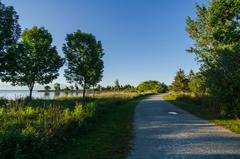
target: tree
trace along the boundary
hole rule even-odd
[[[8,6],[4,5],[0,0],[0,79],[2,76],[2,72],[4,72],[7,68],[6,67],[8,50],[10,47],[16,43],[20,36],[21,31],[20,26],[18,23],[18,21],[19,17],[18,17],[17,13],[12,6]]]
[[[173,88],[174,91],[179,92],[184,92],[188,91],[188,80],[184,72],[184,70],[180,69],[179,69],[178,73],[177,71],[175,78],[174,76],[174,80],[172,84]]]
[[[69,88],[72,93],[74,90],[74,86],[72,85],[70,85]]]
[[[45,91],[46,92],[50,92],[48,91],[52,88],[51,87],[47,85],[44,87]]]
[[[164,93],[168,91],[168,87],[163,81],[161,84],[160,82],[159,93]]]
[[[75,89],[77,93],[79,92],[79,88],[77,84],[75,82]]]
[[[103,88],[99,83],[96,88],[98,92],[99,91],[102,91],[102,87]]]
[[[197,17],[193,19],[189,17],[187,19],[187,26],[186,30],[190,36],[195,42],[194,46],[189,48],[188,51],[195,54],[201,66],[202,73],[206,80],[206,87],[208,88],[210,95],[214,97],[223,106],[218,109],[223,109],[231,116],[240,117],[240,57],[240,28],[239,30],[240,24],[240,0],[213,0],[209,2],[208,6],[204,5],[201,6],[199,5],[196,6],[197,12]]]
[[[86,89],[92,87],[90,86],[94,86],[101,81],[103,72],[103,67],[104,67],[102,59],[104,55],[102,46],[101,42],[96,40],[95,36],[94,36],[90,33],[85,33],[78,30],[72,34],[68,34],[66,38],[66,42],[63,46],[63,51],[66,57],[67,61],[67,68],[65,71],[65,76],[67,80],[71,83],[74,82],[82,86],[83,90],[83,106],[85,106],[86,102],[86,96],[85,98]]]
[[[68,94],[70,90],[68,86],[67,85],[64,89],[64,93],[67,94]]]
[[[111,86],[106,86],[105,90],[106,89],[108,91],[112,91],[113,90]]]
[[[114,89],[115,91],[119,91],[120,89],[120,87],[119,80],[115,80],[114,83],[115,84]]]
[[[188,85],[190,92],[195,94],[196,95],[202,95],[207,92],[206,91],[204,76],[202,76],[201,72],[196,72],[198,73],[194,74],[188,84]]]
[[[7,64],[9,69],[5,72],[4,76],[3,81],[11,82],[13,85],[28,86],[30,92],[29,97],[31,100],[32,96],[32,91],[36,83],[42,84],[47,84],[57,78],[59,74],[58,71],[60,67],[64,64],[64,60],[58,54],[55,46],[52,46],[52,37],[50,33],[43,27],[39,28],[35,26],[31,29],[25,29],[22,35],[22,40],[17,44],[9,49],[9,55],[13,60]]]
[[[159,93],[163,93],[167,91],[167,86],[163,83],[161,83],[157,81],[149,80],[150,81],[145,81],[141,83],[137,86],[137,90],[140,92],[146,92]]]
[[[195,75],[192,69],[191,69],[189,73],[187,79],[188,77],[188,81],[191,81],[194,77]]]
[[[59,83],[55,83],[54,86],[55,93],[56,92],[60,92],[61,88]]]
[[[127,84],[123,86],[122,89],[122,90],[126,91],[130,91],[131,92],[135,91],[135,90],[134,86],[130,85],[131,84]]]
[[[168,85],[167,90],[169,91],[173,91],[173,85]]]

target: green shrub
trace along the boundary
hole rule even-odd
[[[137,90],[140,92],[145,92],[158,93],[162,93],[166,92],[168,88],[167,85],[163,84],[165,83],[161,83],[157,81],[148,80],[150,81],[145,81],[141,83],[137,86]]]

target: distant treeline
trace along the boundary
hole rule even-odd
[[[118,79],[115,81],[113,86],[105,86],[98,85],[95,87],[87,88],[87,90],[92,91],[104,92],[105,91],[115,91],[136,92],[142,92],[159,93],[163,93],[167,91],[168,91],[168,86],[164,83],[163,83],[156,81],[153,80],[145,81],[139,84],[138,86],[134,87],[134,86],[129,84],[123,85],[120,84]],[[74,85],[66,86],[65,88],[61,88],[60,84],[59,83],[55,83],[53,88],[52,88],[49,86],[48,85],[44,87],[44,90],[40,90],[38,91],[45,92],[63,92],[67,93],[72,92],[81,92],[82,94],[83,90],[82,89],[77,86],[79,85]]]

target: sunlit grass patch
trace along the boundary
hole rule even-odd
[[[103,105],[101,110],[102,114],[92,124],[92,128],[84,133],[79,135],[73,143],[68,145],[63,146],[60,153],[50,155],[49,158],[66,159],[78,159],[76,158],[85,159],[124,159],[128,153],[131,147],[130,142],[133,134],[132,129],[132,124],[134,111],[135,107],[142,98],[137,98],[126,103],[122,104]]]
[[[9,101],[5,100],[1,102],[0,111],[0,158],[42,158],[59,151],[58,149],[75,140],[75,138],[83,134],[84,138],[88,131],[93,130],[100,125],[109,123],[110,121],[112,125],[108,128],[118,127],[122,124],[122,129],[130,123],[130,118],[128,118],[129,112],[132,112],[135,105],[120,107],[140,96],[140,94],[130,94],[124,93],[116,95],[116,93],[111,93],[111,95],[106,93],[105,95],[96,97],[88,97],[87,102],[88,100],[87,106],[84,110],[81,104],[83,98],[79,97],[63,98],[51,100],[44,100],[38,99],[30,101],[22,99],[14,101]],[[118,130],[120,132],[125,132],[125,130]],[[108,138],[112,138],[112,132]],[[116,120],[114,119],[117,117],[121,117]],[[127,123],[119,123],[121,122],[125,122]]]
[[[240,119],[232,119],[225,116],[224,115],[215,113],[211,107],[205,103],[211,102],[209,98],[207,97],[203,97],[206,99],[196,99],[198,98],[194,96],[189,94],[173,93],[174,92],[166,94],[163,98],[167,101],[170,102],[175,105],[196,115],[204,119],[206,119],[216,124],[224,127],[234,132],[239,133],[240,133]]]

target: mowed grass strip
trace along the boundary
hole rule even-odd
[[[66,159],[121,159],[125,158],[127,154],[131,147],[130,142],[133,136],[133,119],[134,111],[135,107],[138,103],[143,97],[139,97],[129,101],[129,102],[123,104],[103,106],[101,116],[92,124],[92,128],[80,134],[78,138],[76,138],[74,142],[61,148],[62,150],[60,153],[49,156],[49,158]]]
[[[179,99],[178,98],[179,95],[174,93],[168,93],[170,94],[166,94],[163,98],[164,100],[169,102],[199,117],[210,121],[216,124],[224,127],[236,133],[240,133],[240,119],[234,119],[228,118],[222,115],[212,112],[212,108],[207,107],[209,106],[193,103],[195,102],[191,102],[191,99],[187,100],[187,102]]]

